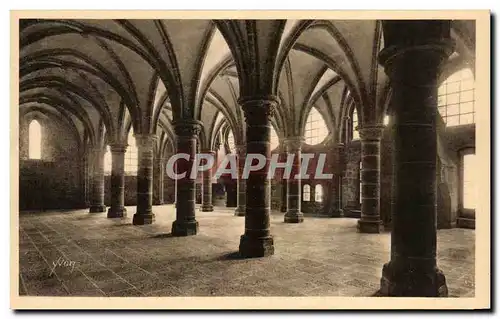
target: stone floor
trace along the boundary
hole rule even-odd
[[[156,221],[154,225],[134,226],[130,222],[136,207],[128,207],[128,218],[121,220],[106,219],[106,214],[90,214],[83,210],[20,214],[20,267],[19,286],[21,295],[54,296],[294,296],[371,296],[379,286],[382,265],[389,260],[390,234],[360,234],[356,232],[356,219],[340,218],[333,219],[306,217],[303,224],[284,224],[282,213],[272,213],[271,226],[275,241],[275,256],[244,260],[232,258],[244,228],[244,218],[233,216],[233,209],[217,208],[214,213],[197,212],[201,232],[196,236],[176,238],[169,235],[175,211],[172,205],[155,206]],[[462,229],[438,231],[438,263],[446,276],[451,296],[474,297],[474,230]]]

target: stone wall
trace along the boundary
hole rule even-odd
[[[84,157],[77,138],[71,131],[69,127],[58,121],[46,118],[36,118],[42,127],[41,160],[28,159],[28,126],[30,118],[20,121],[20,133],[19,192],[19,210],[65,209],[85,207]]]

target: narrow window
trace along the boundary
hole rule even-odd
[[[475,154],[467,154],[463,156],[463,179],[462,183],[463,191],[463,207],[466,209],[475,209],[477,200],[477,191],[476,182],[477,172],[476,159]]]
[[[306,184],[306,185],[303,186],[303,201],[310,201],[310,186]]]
[[[109,175],[111,174],[112,164],[112,157],[109,145],[106,147],[106,151],[104,157],[104,171],[105,175]]]
[[[133,131],[131,130],[128,137],[128,146],[125,155],[125,159],[124,168],[125,172],[131,175],[135,175],[137,174],[138,166],[138,150],[136,146],[136,141],[133,135]]]
[[[36,120],[32,120],[29,125],[29,158],[32,159],[41,159],[41,150],[42,144],[41,146],[42,141],[41,136],[41,127],[40,123]]]
[[[322,202],[323,198],[323,194],[322,185],[319,184],[315,186],[315,201],[318,202]]]
[[[356,109],[354,109],[352,115],[352,132],[353,140],[357,140],[360,138],[358,128],[359,123]]]
[[[359,202],[361,205],[362,201],[362,195],[363,197],[362,190],[362,161],[360,161],[359,166]]]

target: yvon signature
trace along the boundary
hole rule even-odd
[[[49,275],[50,276],[54,273],[56,268],[59,267],[66,267],[71,268],[71,271],[72,273],[76,264],[76,261],[72,261],[64,258],[63,257],[59,257],[57,260],[52,262],[52,267],[51,271]]]

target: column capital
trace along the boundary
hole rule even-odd
[[[150,149],[152,150],[156,141],[157,138],[155,134],[135,134],[134,136],[136,140],[136,144],[138,148]]]
[[[111,143],[110,145],[109,143],[110,149],[110,151],[113,153],[125,153],[128,146],[128,144],[126,143]]]
[[[238,101],[242,108],[244,112],[245,117],[248,123],[252,123],[266,117],[269,118],[273,115],[275,109],[280,103],[279,97],[272,95],[267,96],[255,96],[241,97]]]
[[[288,152],[289,151],[295,151],[300,150],[301,146],[305,139],[301,136],[297,136],[293,137],[288,137],[285,139],[284,140],[284,144]]]
[[[173,123],[174,127],[174,130],[177,136],[182,137],[188,137],[190,138],[195,137],[200,133],[203,123],[196,120],[182,119]]]
[[[384,67],[386,74],[393,80],[400,82],[406,82],[414,84],[424,84],[438,79],[436,69],[453,53],[455,46],[450,34],[451,26],[451,20],[420,21],[404,20],[388,20],[382,22],[385,43],[385,47],[379,54],[379,61]]]
[[[359,128],[359,132],[361,140],[370,141],[380,141],[382,137],[383,130],[385,127],[381,125],[376,125],[370,126],[366,125],[364,126]]]

